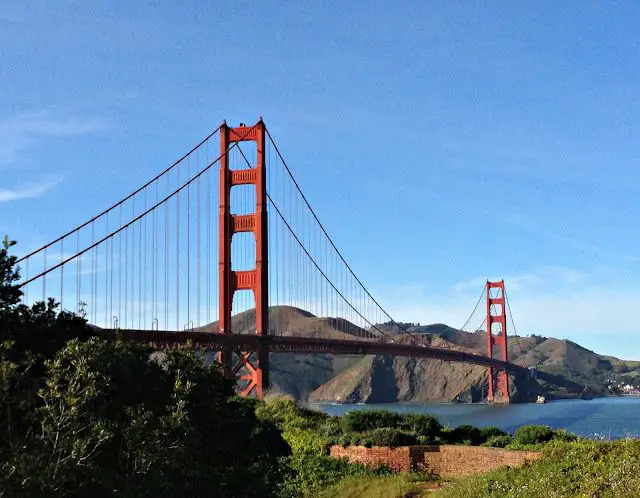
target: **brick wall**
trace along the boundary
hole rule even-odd
[[[415,468],[420,471],[428,471],[443,477],[451,477],[462,476],[480,473],[506,466],[514,467],[522,465],[526,461],[540,458],[540,452],[506,450],[497,448],[477,447],[453,445],[433,446],[419,447],[414,450]]]
[[[385,465],[391,469],[398,472],[420,471],[431,472],[443,477],[451,477],[462,476],[484,472],[504,466],[518,466],[529,460],[534,460],[540,458],[541,452],[514,451],[495,448],[477,447],[454,445],[442,445],[438,446],[416,446],[392,448],[380,447],[367,448],[360,446],[351,447],[331,446],[330,455],[336,458],[345,458],[352,462],[362,463],[369,466]]]
[[[368,448],[361,446],[351,446],[344,448],[338,445],[333,445],[330,450],[330,455],[335,458],[346,458],[349,462],[356,463],[361,463],[367,466],[375,467],[384,465],[397,472],[410,472],[412,469],[411,464],[410,451],[411,447],[399,447],[395,448],[381,447],[376,447]]]

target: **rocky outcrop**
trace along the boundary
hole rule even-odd
[[[271,355],[271,391],[289,394],[300,400],[351,403],[413,402],[479,402],[487,399],[487,369],[480,366],[429,359],[377,356],[335,356],[328,354],[301,354],[280,353]],[[534,402],[540,394],[548,399],[572,397],[596,396],[606,394],[608,379],[640,376],[640,362],[624,362],[615,358],[598,355],[572,342],[536,336],[524,337],[508,336],[508,358],[514,363],[524,368],[509,373],[511,401]],[[317,317],[303,310],[292,307],[272,307],[270,311],[270,334],[306,337],[326,337],[341,339],[367,338],[371,333],[343,319]],[[484,332],[471,333],[460,331],[442,324],[425,326],[411,326],[410,333],[420,336],[421,341],[434,347],[484,354],[486,338]],[[255,310],[250,310],[233,317],[233,328],[236,333],[255,333]],[[403,340],[398,327],[388,324],[377,326],[398,340]],[[217,330],[216,322],[200,330]]]

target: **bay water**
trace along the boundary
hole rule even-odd
[[[564,429],[575,434],[596,439],[614,439],[628,437],[640,437],[640,397],[608,397],[589,400],[561,400],[540,404],[512,404],[508,405],[490,404],[461,404],[439,403],[416,404],[402,403],[376,404],[342,404],[308,403],[307,407],[333,415],[341,415],[351,410],[374,409],[392,410],[401,413],[426,413],[435,416],[441,424],[453,427],[464,424],[468,424],[480,427],[494,426],[513,434],[517,428],[523,425],[535,424],[546,425],[556,429]]]

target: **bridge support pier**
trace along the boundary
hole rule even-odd
[[[487,356],[493,359],[494,347],[498,348],[501,361],[507,362],[507,350],[506,305],[504,279],[498,282],[493,282],[487,281],[486,286],[486,298],[487,316],[486,320],[487,334]],[[487,399],[489,403],[509,403],[510,399],[507,370],[497,370],[492,367],[488,367],[488,397]],[[499,326],[497,330],[498,334],[493,335],[493,325],[495,324]],[[492,290],[495,290],[494,295],[492,295]]]
[[[265,132],[264,123],[261,118],[255,125],[232,128],[223,123],[220,132],[221,147],[220,172],[219,247],[219,326],[218,334],[233,335],[232,310],[234,293],[239,290],[252,290],[255,300],[255,334],[263,338],[268,332],[268,241],[266,175]],[[219,357],[225,377],[237,379],[239,393],[244,396],[255,394],[258,398],[262,397],[269,384],[269,356],[268,347],[264,341],[260,340],[257,350],[245,351],[228,348],[220,353]],[[231,243],[234,233],[249,232],[254,234],[256,246],[256,259],[255,266],[252,270],[236,271],[232,270],[231,259]],[[256,209],[252,214],[232,215],[230,209],[231,188],[240,185],[254,185],[256,192]],[[228,149],[235,144],[243,141],[256,142],[257,161],[254,166],[242,169],[230,169]]]

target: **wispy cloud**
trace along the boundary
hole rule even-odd
[[[600,255],[630,263],[635,263],[640,262],[640,256],[611,250],[589,241],[580,240],[565,233],[557,233],[530,219],[522,215],[514,214],[503,216],[505,222],[523,229],[539,236],[543,237],[572,248],[583,253]]]
[[[49,190],[59,183],[60,179],[52,179],[37,183],[29,184],[22,187],[10,189],[0,187],[0,203],[4,203],[18,200],[34,198],[40,197],[47,193]]]
[[[0,165],[10,164],[24,158],[25,153],[29,148],[37,146],[44,138],[72,136],[92,133],[104,129],[105,124],[101,119],[93,117],[86,118],[59,114],[44,110],[32,112],[23,112],[11,117],[0,119]]]

